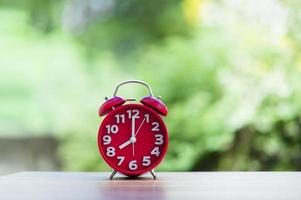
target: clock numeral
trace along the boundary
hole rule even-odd
[[[144,121],[147,123],[149,123],[149,117],[150,119],[149,114],[145,114],[144,116],[146,120]]]
[[[108,147],[107,150],[106,155],[109,157],[114,157],[115,155],[115,148],[113,147]]]
[[[142,165],[145,166],[149,166],[151,164],[150,157],[151,156],[144,156],[143,159]]]
[[[117,164],[119,166],[122,164],[125,159],[125,157],[123,156],[118,156],[117,159],[119,160]]]
[[[127,110],[129,120],[130,119],[133,117],[133,118],[137,118],[138,119],[139,118],[139,114],[140,114],[139,110],[136,109],[132,110]]]
[[[116,134],[118,131],[119,130],[117,125],[106,125],[107,133],[110,134],[111,133]]]
[[[158,145],[162,145],[163,143],[163,135],[161,134],[156,134],[155,137],[156,139],[155,144]]]
[[[107,135],[103,136],[103,144],[106,145],[110,144],[111,142],[111,136]]]
[[[116,121],[116,123],[125,123],[125,114],[117,114],[115,115]]]
[[[159,131],[159,123],[157,122],[152,122],[152,126],[153,126],[151,130],[154,131]]]
[[[155,147],[151,152],[151,155],[154,155],[158,157],[160,154],[159,147]]]
[[[129,162],[129,169],[132,170],[136,170],[138,168],[137,161],[135,160],[133,160]]]

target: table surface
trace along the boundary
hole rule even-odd
[[[66,199],[75,200],[79,199],[88,200],[110,200],[121,199],[125,200],[132,199],[162,200],[167,199],[184,199],[188,200],[193,199],[203,200],[212,199],[233,199],[257,199],[255,200],[270,199],[301,200],[301,172],[178,172],[156,173],[158,180],[153,180],[149,173],[139,178],[131,179],[120,175],[116,175],[113,181],[108,179],[110,173],[98,172],[21,172],[1,177],[0,178],[0,200],[7,200],[13,199],[32,200],[40,200],[49,199],[53,200]]]

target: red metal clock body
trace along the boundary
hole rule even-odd
[[[152,95],[150,88],[149,89],[151,96],[146,97],[141,100],[142,104],[138,103],[132,103],[126,104],[126,100],[120,104],[122,97],[115,96],[107,101],[109,105],[113,102],[117,102],[118,105],[112,107],[112,109],[108,109],[108,105],[103,104],[99,111],[99,115],[106,115],[99,128],[98,135],[98,145],[100,153],[107,164],[117,172],[130,176],[137,176],[153,170],[162,160],[166,153],[168,145],[168,134],[167,129],[160,115],[167,115],[167,108],[161,101],[156,99]],[[128,81],[121,84],[137,82],[141,84],[141,81]],[[119,86],[116,88],[115,95]]]

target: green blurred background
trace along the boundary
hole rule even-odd
[[[157,169],[163,171],[240,170],[301,170],[301,3],[297,0],[218,0],[214,1],[204,0],[67,0],[0,0],[0,174],[21,170],[71,170],[100,171],[109,169],[99,155],[96,142],[98,127],[101,121],[97,114],[98,106],[104,102],[104,97],[112,95],[114,88],[119,82],[129,79],[139,79],[148,82],[152,87],[156,96],[160,95],[169,108],[169,115],[165,120],[169,130],[170,138],[169,150],[164,161]],[[120,94],[129,97],[142,97],[148,93],[141,87],[128,86],[123,88]]]

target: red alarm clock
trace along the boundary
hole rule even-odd
[[[98,135],[98,145],[100,153],[105,161],[113,170],[110,179],[118,172],[128,176],[139,176],[149,171],[155,179],[156,177],[153,170],[162,160],[166,153],[168,145],[168,134],[167,129],[161,116],[167,116],[168,110],[166,105],[158,98],[154,97],[150,87],[146,82],[135,80],[130,80],[118,84],[112,98],[106,100],[100,107],[98,113],[100,117],[106,115],[99,128]],[[141,84],[147,87],[150,95],[142,98],[139,103],[128,103],[137,100],[133,98],[127,99],[117,95],[118,87],[131,83]]]

